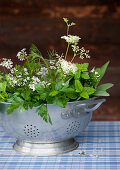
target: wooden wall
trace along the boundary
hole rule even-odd
[[[18,62],[16,56],[17,51],[18,51],[24,47],[28,49],[32,43],[36,44],[46,58],[46,49],[56,49],[60,53],[65,51],[66,44],[59,38],[66,33],[66,28],[64,23],[62,20],[63,17],[68,17],[72,21],[76,22],[77,25],[71,30],[72,34],[78,35],[82,38],[81,41],[81,46],[83,46],[90,50],[91,57],[90,62],[92,68],[95,65],[99,66],[106,62],[106,61],[110,60],[110,63],[108,71],[103,80],[103,82],[111,82],[115,84],[114,88],[110,89],[111,96],[106,103],[99,110],[95,112],[93,119],[100,120],[104,119],[105,120],[120,119],[120,108],[119,104],[120,100],[120,49],[120,0],[67,0],[5,0],[1,0],[0,3],[0,57],[6,57],[10,58],[12,57],[15,62]],[[78,59],[76,59],[77,62],[82,62]],[[70,58],[72,54],[70,52],[69,56]]]

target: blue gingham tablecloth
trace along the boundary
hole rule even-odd
[[[79,148],[71,152],[55,156],[38,156],[22,155],[18,153],[13,150],[12,146],[15,141],[15,139],[9,136],[4,132],[2,128],[0,128],[0,169],[4,169],[5,170],[9,169],[16,170],[29,170],[34,169],[34,170],[38,169],[43,170],[72,170],[70,169],[79,170],[89,170],[93,169],[102,170],[120,170],[120,121],[91,121],[85,131],[80,134],[76,139],[79,143]]]

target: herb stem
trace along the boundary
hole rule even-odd
[[[69,48],[70,44],[69,42],[68,44],[66,52],[65,59],[66,60]]]

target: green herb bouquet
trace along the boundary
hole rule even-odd
[[[60,38],[65,40],[67,44],[66,54],[59,55],[56,51],[49,51],[48,53],[49,59],[45,59],[35,45],[31,46],[29,54],[27,54],[25,48],[20,51],[17,55],[18,59],[22,61],[23,65],[17,65],[13,66],[13,63],[11,59],[2,58],[0,62],[0,67],[1,65],[3,71],[0,72],[0,102],[9,102],[8,109],[8,114],[12,113],[14,109],[20,108],[18,112],[23,112],[24,110],[28,110],[28,108],[32,109],[33,107],[37,107],[36,112],[47,122],[51,122],[50,116],[47,112],[47,104],[57,105],[61,107],[65,107],[67,102],[72,101],[83,100],[91,98],[97,96],[109,96],[109,94],[105,91],[109,88],[113,86],[113,84],[109,83],[98,86],[99,83],[104,74],[109,63],[109,61],[100,68],[95,68],[95,67],[91,70],[88,69],[90,63],[86,63],[78,64],[74,63],[74,60],[77,56],[81,59],[90,58],[89,51],[84,49],[84,47],[79,47],[79,42],[81,38],[75,35],[70,35],[69,32],[70,27],[74,26],[76,23],[69,23],[68,18],[63,18],[67,26],[67,35]],[[68,57],[69,48],[72,48],[73,53],[73,57],[71,61],[67,61]]]

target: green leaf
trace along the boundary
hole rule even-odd
[[[82,97],[86,99],[90,98],[89,97],[88,93],[84,91],[81,93],[80,92],[80,97]]]
[[[50,95],[48,96],[52,96],[52,97],[57,95],[59,92],[54,90],[48,94]]]
[[[67,93],[70,93],[76,91],[72,88],[62,88],[60,91]]]
[[[75,79],[80,79],[81,73],[81,71],[79,71],[75,73]]]
[[[105,83],[107,84],[103,84],[97,87],[96,92],[99,91],[105,91],[113,86],[113,84],[111,83]]]
[[[101,79],[104,75],[109,64],[109,60],[108,62],[104,64],[101,68],[96,68],[95,71],[97,71],[100,76],[99,78]]]
[[[109,94],[105,91],[108,89],[112,87],[114,85],[110,83],[106,83],[106,84],[101,85],[97,87],[96,92],[95,91],[94,96],[109,96]]]
[[[64,22],[68,23],[68,19],[67,18],[63,18]]]
[[[76,92],[81,92],[83,89],[83,87],[80,81],[79,80],[75,80],[75,86]]]
[[[62,84],[64,82],[60,81],[55,85],[55,90],[57,91],[61,89],[63,87]]]
[[[64,96],[56,96],[53,101],[53,104],[56,105],[60,106],[61,107],[65,107],[67,102],[68,102],[68,99]]]
[[[76,64],[77,67],[80,71],[85,72],[83,71],[88,71],[88,68],[89,64],[88,63],[85,63],[81,64]]]
[[[67,92],[66,96],[71,99],[77,99],[78,96],[77,93],[73,92],[75,93],[70,93],[72,92],[68,93]]]
[[[30,91],[29,89],[24,91],[21,93],[21,96],[26,100],[30,100],[31,89]]]
[[[92,95],[97,96],[111,96],[105,91],[100,90],[102,91],[97,91]]]
[[[87,92],[88,96],[89,95],[93,94],[96,90],[94,88],[90,87],[84,87],[83,90],[83,92]]]
[[[41,93],[40,95],[40,99],[43,100],[45,100],[47,96],[47,93]]]
[[[50,123],[51,125],[52,123],[51,119],[48,113],[47,112],[47,105],[41,104],[41,106],[36,109],[36,111],[38,114],[39,115],[43,118],[43,120]]]
[[[20,113],[24,112],[25,109],[23,105],[22,105],[19,110]]]
[[[88,73],[82,73],[81,76],[83,79],[90,79],[90,75],[89,77]]]
[[[19,97],[15,96],[13,98],[13,95],[11,99],[14,99],[10,102],[12,103],[8,105],[8,111],[7,109],[8,114],[12,113],[14,109],[16,109],[25,102]],[[8,101],[9,101],[9,100],[8,99]]]
[[[6,84],[8,83],[4,82],[2,83],[0,83],[0,90],[1,92],[5,92],[6,90]]]

